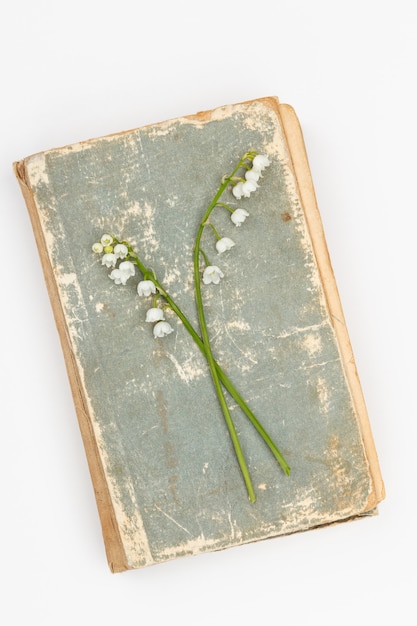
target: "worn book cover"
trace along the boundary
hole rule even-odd
[[[28,208],[61,341],[95,492],[109,565],[113,572],[139,568],[182,556],[212,551],[372,514],[385,494],[366,409],[320,221],[300,126],[292,108],[269,96],[35,154],[13,164]],[[200,220],[223,178],[248,149],[267,156],[270,163],[251,197],[237,198],[228,190],[226,209],[215,212],[216,231],[234,240],[234,248],[218,256],[207,233],[204,246],[224,276],[219,284],[205,285],[203,296],[213,355],[281,450],[292,471],[287,477],[254,427],[230,396],[226,396],[256,492],[256,503],[249,500],[204,355],[173,311],[165,312],[174,332],[156,339],[145,319],[147,304],[137,293],[138,273],[124,284],[116,284],[91,247],[106,232],[129,241],[198,330],[193,283],[193,247]],[[230,219],[230,212],[242,206],[248,215],[238,229]]]

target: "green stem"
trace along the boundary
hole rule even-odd
[[[237,433],[228,408],[221,385],[217,364],[214,359],[210,346],[202,306],[197,306],[200,311],[203,315],[203,321],[200,317],[200,322],[203,338],[200,338],[186,318],[154,276],[150,277],[148,269],[141,262],[138,256],[130,249],[130,256],[135,259],[136,264],[145,278],[149,277],[154,283],[158,290],[181,320],[186,326],[187,330],[192,330],[191,334],[206,357],[220,405],[222,409],[235,451],[238,462],[246,485],[249,498],[252,503],[256,501],[256,497],[249,474],[246,463],[240,444]],[[196,293],[198,290],[200,302],[201,300],[201,285],[199,279],[196,284]],[[199,250],[197,247],[197,260],[193,259],[196,264],[199,273]],[[200,242],[201,234],[197,241]]]
[[[233,213],[235,209],[231,208],[228,204],[220,202],[217,202],[217,206],[220,206],[224,208],[230,212],[231,213]]]
[[[202,256],[203,256],[206,266],[208,266],[210,265],[210,261],[209,261],[208,257],[202,249],[199,250],[199,251]]]
[[[284,457],[274,442],[240,394],[228,377],[216,361],[215,365],[221,382],[225,388],[242,410],[262,437],[286,475],[290,475],[290,468]],[[187,318],[158,281],[154,280],[155,285],[160,293],[183,324],[204,356],[207,358],[205,344]]]
[[[229,432],[242,475],[245,483],[250,501],[255,502],[256,498],[249,472],[236,429],[233,422],[223,391],[217,369],[216,364],[211,348],[202,300],[199,256],[200,258],[200,243],[206,220],[215,204],[213,204],[200,225],[196,239],[194,250],[194,267],[195,289],[196,302],[203,343],[205,347],[205,352],[214,385],[218,398]],[[228,181],[220,187],[222,193],[228,182]]]
[[[201,286],[200,264],[199,262],[201,249],[200,246],[202,234],[212,211],[217,204],[221,196],[230,182],[231,178],[242,165],[242,161],[239,162],[232,174],[224,179],[213,199],[209,205],[200,223],[196,238],[194,249],[194,270],[195,296],[200,328],[206,356],[213,382],[232,442],[239,465],[246,487],[250,502],[255,502],[256,498],[246,461],[241,446],[238,435],[227,404],[211,347],[202,299]]]
[[[221,237],[218,232],[214,225],[213,224],[209,222],[208,224],[207,222],[207,226],[209,226],[212,230],[218,242],[221,238]]]

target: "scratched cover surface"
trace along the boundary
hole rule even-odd
[[[221,108],[202,118],[183,118],[34,155],[26,164],[67,321],[72,348],[77,360],[129,567],[140,567],[164,560],[305,529],[356,515],[365,509],[372,485],[357,419],[323,293],[313,251],[276,110],[260,101]],[[149,304],[135,293],[139,274],[125,286],[115,285],[90,246],[106,231],[131,240],[142,258],[197,327],[193,288],[192,250],[198,224],[221,179],[250,147],[268,155],[271,162],[256,193],[238,202],[229,191],[223,198],[233,207],[241,206],[251,214],[243,226],[235,228],[225,210],[216,211],[213,221],[222,235],[232,237],[237,246],[218,258],[209,228],[204,236],[204,249],[226,275],[220,284],[204,287],[204,297],[215,356],[276,442],[293,470],[287,478],[248,420],[231,401],[231,407],[257,495],[257,503],[249,502],[204,358],[174,314],[166,314],[176,331],[163,339],[153,339],[151,327],[143,321]]]

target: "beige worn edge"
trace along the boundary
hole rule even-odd
[[[364,447],[369,466],[369,470],[374,489],[369,495],[367,505],[362,512],[364,514],[372,511],[381,500],[385,499],[385,490],[366,406],[356,366],[352,348],[332,267],[325,238],[322,222],[317,203],[302,132],[296,113],[290,105],[280,104],[276,98],[271,98],[271,104],[276,108],[281,120],[292,162],[293,171],[296,179],[299,193],[306,219],[332,323],[337,339],[347,380],[349,385],[361,432]]]
[[[71,348],[67,326],[54,275],[47,252],[46,245],[37,209],[33,194],[27,182],[26,171],[26,159],[13,164],[14,172],[23,194],[29,214],[37,246],[57,328],[61,343],[77,417],[82,437],[94,490],[110,572],[116,573],[129,569],[110,496],[100,455],[94,435],[93,427],[88,412],[87,403],[85,399],[75,356]]]

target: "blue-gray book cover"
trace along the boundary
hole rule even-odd
[[[293,109],[270,96],[38,153],[13,165],[30,214],[61,341],[99,509],[108,561],[113,572],[139,568],[182,556],[221,549],[372,514],[384,496],[384,488],[365,405],[322,228],[300,127]],[[226,405],[223,409],[214,379],[218,379]],[[242,155],[250,155],[236,172]],[[202,234],[196,255],[196,236]],[[279,449],[281,463],[271,449]],[[209,206],[210,219],[202,222]],[[236,444],[244,461],[237,458]],[[204,310],[204,333],[200,308]]]

